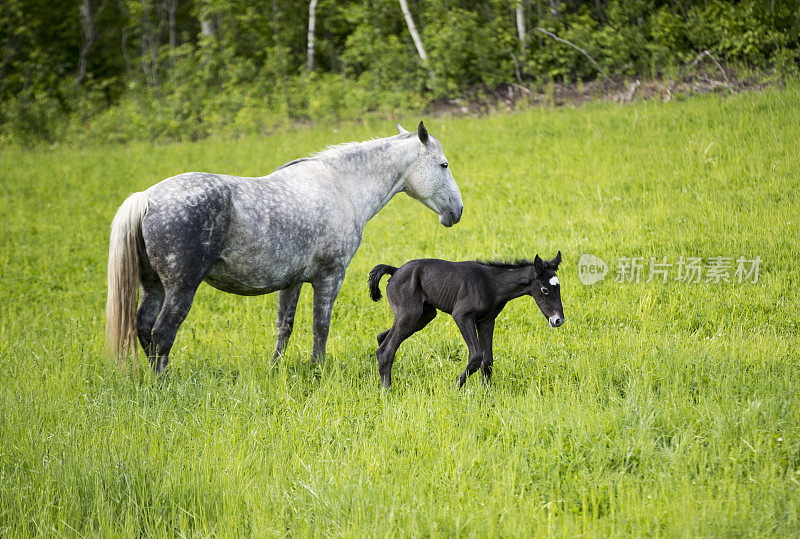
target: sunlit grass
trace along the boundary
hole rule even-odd
[[[435,215],[408,197],[398,196],[368,225],[336,305],[326,368],[310,368],[311,292],[304,290],[287,358],[273,365],[275,297],[234,297],[203,286],[177,339],[167,380],[154,380],[141,361],[135,378],[123,373],[101,353],[107,236],[111,216],[126,194],[188,169],[258,176],[291,159],[337,142],[389,135],[394,126],[379,124],[297,131],[265,138],[160,146],[142,145],[0,153],[0,366],[0,535],[190,535],[539,534],[788,535],[800,533],[800,389],[797,286],[800,250],[800,86],[726,98],[705,96],[678,103],[610,104],[486,117],[426,120],[430,132],[441,139],[466,204],[463,222],[448,230],[438,225]],[[365,280],[372,265],[425,257],[459,259],[552,256],[560,249],[565,257],[560,273],[567,325],[551,331],[530,297],[511,302],[497,322],[494,383],[488,392],[474,376],[460,393],[448,389],[466,363],[466,350],[452,320],[442,314],[398,352],[391,393],[379,391],[374,336],[392,322],[389,305],[370,301]],[[589,252],[613,264],[618,257],[741,256],[763,258],[758,284],[615,283],[612,272],[603,283],[587,288],[578,282],[577,260]]]

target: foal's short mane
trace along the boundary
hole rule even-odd
[[[505,269],[511,269],[522,268],[531,266],[535,263],[528,259],[517,259],[513,261],[500,261],[476,260],[478,263],[489,266],[494,267]]]
[[[385,138],[375,138],[364,141],[352,141],[329,146],[307,157],[299,158],[284,164],[276,168],[276,171],[283,169],[298,163],[314,160],[323,159],[331,159],[346,160],[363,156],[366,150],[381,143],[385,146],[389,144],[388,140],[395,137],[387,137]],[[405,133],[394,136],[402,139],[406,138],[417,137],[417,133]]]

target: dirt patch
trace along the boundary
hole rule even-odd
[[[494,88],[475,87],[459,99],[444,99],[431,102],[428,111],[434,115],[479,115],[494,111],[512,111],[524,106],[577,106],[589,102],[612,102],[625,103],[640,99],[657,99],[664,101],[700,94],[716,93],[726,95],[762,89],[769,84],[752,77],[737,77],[733,73],[720,69],[697,72],[684,76],[679,80],[668,78],[644,80],[637,78],[613,78],[573,84],[552,83],[541,85],[504,84]]]

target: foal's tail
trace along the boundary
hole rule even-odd
[[[378,264],[372,269],[369,276],[369,286],[371,298],[375,301],[379,301],[382,298],[379,286],[380,279],[386,274],[392,275],[397,271],[397,267],[382,264]]]
[[[148,208],[147,193],[139,192],[131,195],[125,200],[116,213],[111,225],[108,266],[108,289],[106,311],[106,347],[120,362],[131,350],[136,356],[136,312],[138,300],[139,270],[139,245],[142,241],[142,231],[141,222]]]

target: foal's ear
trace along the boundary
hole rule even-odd
[[[423,144],[427,146],[429,137],[428,132],[422,121],[421,121],[418,126],[417,132],[420,140]]]
[[[539,274],[544,268],[544,263],[538,254],[537,254],[534,259],[533,263],[533,267],[536,273]]]
[[[549,262],[549,264],[554,271],[556,271],[561,261],[561,254],[560,250],[559,250],[555,258]]]
[[[402,135],[403,134],[410,133],[400,125],[398,121],[396,124],[398,132],[398,133]]]

